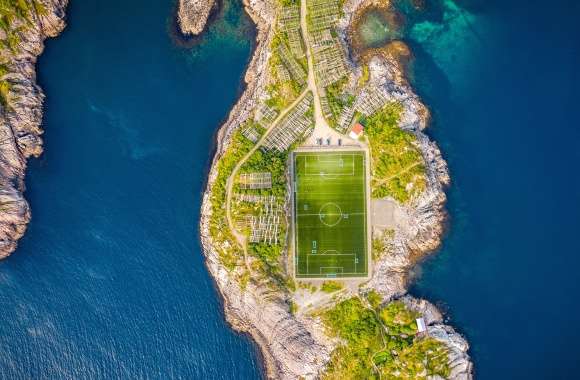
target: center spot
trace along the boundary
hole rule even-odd
[[[331,202],[324,204],[321,208],[319,212],[319,217],[322,223],[330,227],[337,225],[342,219],[342,211],[340,207],[334,203]]]

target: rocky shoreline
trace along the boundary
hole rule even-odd
[[[250,115],[265,87],[269,43],[272,37],[275,18],[275,4],[264,0],[245,0],[246,10],[258,27],[257,46],[245,77],[247,87],[217,135],[217,147],[203,197],[200,231],[207,266],[215,281],[223,299],[226,318],[235,330],[249,334],[261,348],[269,378],[293,379],[298,378],[317,378],[322,374],[331,354],[338,342],[326,336],[321,320],[305,312],[291,313],[289,309],[290,298],[288,294],[251,282],[243,289],[220,262],[219,256],[212,243],[209,231],[209,222],[212,210],[210,200],[212,186],[217,176],[217,163],[227,147],[233,133]],[[406,295],[409,273],[417,261],[439,246],[446,217],[444,206],[446,199],[444,189],[450,182],[446,164],[437,146],[422,132],[429,122],[429,112],[410,87],[397,60],[392,57],[373,57],[369,63],[371,79],[386,89],[391,100],[396,100],[404,106],[401,127],[414,133],[426,163],[427,175],[427,189],[422,195],[406,206],[398,206],[404,218],[396,227],[394,239],[388,248],[388,252],[375,262],[371,280],[365,284],[362,290],[373,290],[381,294],[384,300],[402,299],[409,307],[425,315],[429,334],[447,345],[449,352],[451,379],[472,379],[473,366],[467,353],[469,345],[463,337],[444,323],[440,312],[431,304],[424,300],[418,300]],[[345,3],[345,15],[340,24],[345,44],[346,29],[352,16],[363,1],[355,0]],[[357,290],[345,289],[339,297],[354,296]],[[351,62],[353,70],[357,70],[356,65]]]
[[[38,157],[43,151],[41,135],[42,110],[44,95],[41,88],[37,85],[35,66],[37,58],[43,51],[45,38],[57,36],[65,27],[65,9],[69,0],[42,0],[47,13],[39,17],[37,13],[31,13],[32,21],[17,35],[20,39],[17,50],[8,52],[7,56],[2,57],[7,69],[2,79],[10,83],[10,105],[2,107],[0,115],[0,134],[2,141],[0,148],[0,204],[2,208],[0,215],[0,259],[8,256],[16,249],[18,240],[22,237],[31,218],[30,208],[23,195],[25,188],[24,182],[27,159],[31,157]]]

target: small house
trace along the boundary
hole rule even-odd
[[[350,137],[356,140],[357,139],[362,136],[364,131],[364,127],[362,124],[358,123],[356,123],[351,130],[349,134]]]
[[[426,324],[424,318],[421,317],[416,319],[418,333],[422,333],[426,331],[427,329]]]

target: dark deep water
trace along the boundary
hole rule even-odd
[[[45,153],[40,160],[32,160],[27,180],[27,192],[34,218],[16,253],[0,265],[0,379],[165,379],[169,378],[224,379],[260,377],[261,368],[254,347],[246,337],[236,335],[225,323],[217,293],[203,263],[198,240],[199,207],[215,131],[238,95],[241,78],[251,52],[251,28],[238,3],[216,24],[203,44],[190,50],[176,47],[168,32],[173,1],[111,1],[87,0],[71,2],[68,12],[69,26],[59,38],[49,41],[39,63],[38,78],[47,95],[45,121]]]
[[[234,334],[224,322],[217,294],[204,266],[197,237],[200,199],[212,147],[212,135],[233,104],[251,48],[248,22],[237,3],[218,21],[200,46],[178,49],[168,35],[171,1],[73,1],[68,10],[69,26],[61,36],[49,42],[39,62],[38,79],[47,94],[45,121],[45,155],[31,162],[27,183],[34,218],[16,254],[0,263],[0,379],[58,378],[208,378],[239,379],[260,377],[260,367],[253,345],[244,337]],[[452,322],[469,338],[478,379],[572,379],[580,369],[577,340],[580,249],[576,245],[580,207],[580,180],[578,174],[580,128],[575,113],[580,90],[580,43],[579,4],[573,1],[428,0],[425,12],[411,11],[406,0],[399,0],[409,17],[405,35],[415,54],[413,84],[434,113],[430,134],[440,144],[454,182],[449,192],[450,227],[440,252],[422,266],[422,274],[411,292],[444,305]]]
[[[440,253],[422,266],[422,274],[412,292],[443,304],[455,326],[465,333],[471,343],[477,379],[577,379],[580,368],[578,342],[580,338],[578,325],[580,284],[577,273],[580,265],[580,252],[577,239],[580,226],[580,181],[578,166],[580,159],[580,127],[577,113],[580,94],[580,24],[577,19],[580,3],[573,1],[482,0],[456,2],[462,9],[454,11],[450,1],[442,1],[444,11],[430,7],[432,23],[417,25],[408,37],[415,53],[414,84],[435,115],[429,134],[438,142],[449,165],[453,183],[448,193],[450,218],[449,230]]]

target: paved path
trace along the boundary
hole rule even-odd
[[[266,131],[260,139],[248,153],[241,158],[232,171],[227,181],[226,202],[226,214],[228,225],[237,242],[243,248],[245,264],[248,270],[251,273],[247,251],[247,237],[243,234],[236,230],[231,213],[231,207],[233,187],[237,173],[242,166],[263,143],[269,134],[278,124],[300,101],[311,90],[314,97],[315,125],[321,125],[331,130],[322,114],[320,100],[315,80],[313,65],[313,61],[307,37],[306,8],[306,0],[301,0],[301,22],[302,34],[305,41],[308,69],[308,76],[307,87],[292,104],[285,108]]]
[[[269,134],[277,125],[306,95],[309,89],[307,89],[302,92],[292,104],[281,112],[271,125],[248,153],[241,158],[232,171],[227,181],[226,202],[226,215],[229,228],[239,244],[243,248],[245,264],[249,272],[251,273],[247,251],[246,236],[238,231],[235,227],[231,213],[231,203],[233,190],[236,174],[242,166],[263,143]]]
[[[237,172],[258,148],[259,149],[269,134],[279,123],[304,97],[310,90],[313,94],[315,127],[316,136],[334,136],[349,140],[352,139],[340,134],[330,127],[323,114],[320,100],[319,91],[315,78],[313,57],[309,41],[306,17],[307,9],[306,0],[301,0],[300,16],[301,20],[301,30],[305,45],[308,69],[308,74],[307,87],[288,107],[284,109],[249,152],[241,158],[232,171],[227,181],[226,200],[226,214],[228,225],[237,242],[243,248],[245,265],[251,274],[251,270],[247,250],[247,237],[243,234],[236,230],[231,213],[231,207],[233,188]],[[366,150],[366,145],[358,143]]]
[[[375,180],[374,185],[379,185],[387,183],[393,179],[398,177],[403,174],[404,174],[409,171],[418,166],[424,164],[421,162],[416,162],[404,168],[400,171],[388,177],[383,179],[379,179]]]
[[[313,56],[311,52],[311,46],[309,42],[309,37],[307,25],[307,17],[306,19],[307,9],[306,0],[301,0],[300,16],[301,22],[301,29],[305,47],[306,47],[306,54],[308,66],[308,88],[313,92],[314,98],[314,107],[315,127],[321,127],[328,130],[330,132],[332,130],[323,115],[322,110],[318,88],[315,78]]]

